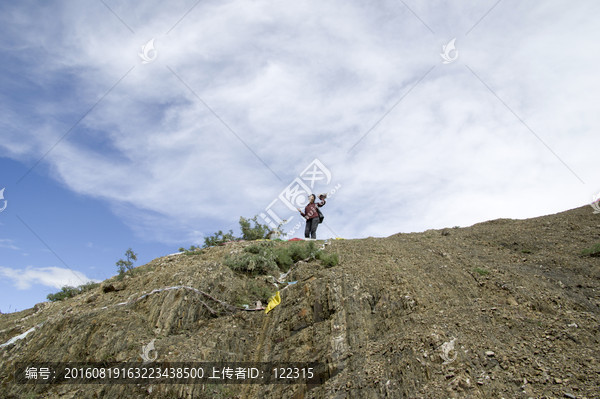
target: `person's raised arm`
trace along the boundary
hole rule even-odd
[[[326,194],[322,194],[318,196],[321,201],[320,203],[317,203],[317,206],[320,207],[324,206],[326,203],[326,199],[327,195]]]

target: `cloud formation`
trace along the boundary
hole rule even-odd
[[[55,178],[77,193],[106,200],[140,236],[167,242],[195,241],[218,228],[227,229],[241,215],[257,215],[314,158],[320,159],[344,187],[328,205],[327,224],[344,237],[384,236],[398,232],[454,225],[465,225],[496,217],[526,217],[559,211],[584,204],[600,187],[596,152],[600,145],[600,117],[595,109],[600,82],[597,76],[599,27],[592,15],[600,6],[594,1],[525,3],[504,2],[449,4],[386,1],[371,5],[358,1],[275,3],[266,1],[188,2],[136,4],[105,2],[36,5],[17,3],[3,6],[1,34],[8,38],[0,48],[4,60],[0,103],[6,111],[0,119],[5,155],[30,164],[43,157],[42,167],[48,167]],[[454,37],[460,55],[454,63],[443,65],[440,51]],[[155,38],[156,60],[144,65],[138,55],[143,45]]]
[[[64,286],[78,286],[89,282],[96,281],[88,278],[83,273],[65,268],[55,267],[45,267],[41,268],[29,267],[25,269],[16,269],[5,267],[0,267],[0,275],[13,281],[17,289],[22,290],[27,290],[33,285],[38,284],[58,289]]]
[[[20,248],[15,245],[14,240],[10,239],[0,239],[0,248],[3,248],[15,250],[20,250]]]

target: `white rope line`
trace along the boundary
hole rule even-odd
[[[250,311],[263,310],[261,309],[248,309],[234,306],[230,304],[220,300],[205,292],[189,286],[180,285],[176,286],[172,286],[158,289],[155,289],[148,293],[146,293],[133,300],[120,303],[112,306],[119,306],[130,305],[143,299],[153,294],[159,293],[164,291],[184,289],[190,291],[194,292],[220,304],[225,307],[231,311]],[[205,308],[206,307],[211,313],[216,315],[218,313],[201,300],[201,302]],[[106,309],[109,307],[104,307],[101,309]]]
[[[250,308],[237,307],[229,304],[193,287],[180,285],[182,286],[172,286],[159,289],[155,289],[148,293],[146,293],[133,300],[119,303],[109,306],[104,306],[98,310],[105,310],[114,307],[124,306],[133,304],[153,294],[165,291],[183,289],[191,291],[208,298],[222,305],[231,311],[260,311],[265,309],[264,307]],[[43,322],[36,325],[23,333],[13,337],[3,344],[0,345],[0,349],[25,338],[29,334],[43,325],[45,323]],[[201,301],[202,305],[213,315],[218,315],[218,312],[213,309],[203,301]]]
[[[5,347],[25,338],[25,337],[38,328],[42,326],[43,323],[40,323],[31,328],[23,333],[13,337],[3,344],[0,345],[0,349],[1,348]]]
[[[216,298],[205,292],[189,286],[179,285],[156,289],[144,294],[133,300],[119,303],[111,306],[110,307],[114,307],[130,305],[139,301],[151,295],[165,291],[183,289],[194,292],[220,304],[231,311],[261,311],[265,309],[264,307],[259,305],[254,308],[238,307],[229,304]],[[3,344],[0,345],[0,349],[25,338],[29,334],[44,324],[43,322],[31,328],[23,333],[13,337]],[[279,279],[275,279],[276,282],[280,284],[288,284],[279,291],[282,291],[298,282],[286,282],[285,280],[292,270],[297,266],[299,262],[295,262],[287,272],[280,275]],[[213,315],[217,315],[218,313],[203,301],[201,301],[202,305]],[[329,238],[322,245],[319,251],[325,250],[326,245],[330,244]],[[99,309],[102,310],[108,309],[110,306],[105,306]],[[301,260],[305,262],[309,261],[311,257]],[[177,254],[172,254],[167,256],[179,255]]]

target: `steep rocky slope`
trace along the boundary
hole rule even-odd
[[[525,220],[495,220],[464,228],[455,228],[356,240],[333,240],[324,250],[340,254],[340,265],[327,268],[319,261],[297,263],[285,280],[298,282],[281,291],[282,303],[269,313],[233,309],[275,288],[267,276],[250,277],[235,273],[222,263],[226,255],[250,244],[238,243],[208,249],[197,255],[175,255],[159,258],[139,268],[129,278],[105,281],[102,286],[73,298],[55,303],[42,303],[27,311],[0,315],[0,344],[9,343],[0,348],[0,398],[93,398],[104,397],[199,398],[228,397],[251,398],[530,398],[600,398],[600,257],[582,256],[582,251],[600,242],[600,218],[587,206],[559,214]],[[316,373],[323,384],[264,385],[74,384],[35,385],[17,384],[13,372],[16,362],[55,361],[81,362],[140,361],[141,348],[153,339],[158,362],[321,361]],[[34,327],[23,339],[8,341]]]

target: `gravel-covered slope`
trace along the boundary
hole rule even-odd
[[[174,255],[156,259],[121,281],[107,280],[98,288],[62,302],[37,304],[33,309],[0,316],[0,345],[36,326],[27,336],[0,348],[1,398],[83,398],[110,397],[197,398],[228,397],[251,398],[514,398],[600,398],[600,257],[581,256],[581,251],[600,242],[600,215],[594,215],[588,206],[559,214],[526,220],[495,220],[464,228],[455,228],[356,240],[333,240],[324,250],[340,254],[340,265],[328,268],[319,261],[297,263],[285,280],[298,282],[281,291],[282,303],[269,313],[235,310],[246,302],[252,307],[262,292],[275,289],[267,276],[250,277],[235,273],[222,263],[227,254],[241,250],[245,242],[208,249],[197,255]],[[251,361],[322,362],[317,372],[322,385],[64,385],[18,385],[11,374],[15,362],[54,361],[140,361],[141,347],[153,339],[158,362]]]

